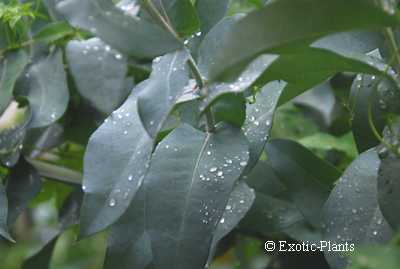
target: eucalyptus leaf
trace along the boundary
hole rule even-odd
[[[12,242],[14,242],[14,241],[9,233],[8,224],[7,225],[8,213],[8,202],[5,189],[3,185],[1,183],[0,185],[0,235],[6,239]]]
[[[324,215],[325,231],[324,240],[330,241],[332,244],[336,244],[348,242],[348,244],[354,243],[356,247],[362,244],[371,244],[388,242],[392,235],[392,230],[382,215],[378,205],[377,196],[377,179],[380,162],[375,150],[370,150],[360,155],[346,170],[336,185],[324,207]],[[344,268],[347,263],[345,255],[341,255],[338,253],[325,251],[325,256],[329,264],[334,268]]]
[[[229,4],[229,0],[196,0],[196,7],[200,21],[202,34],[205,34],[216,24],[224,17],[228,9]]]
[[[18,89],[21,95],[25,95],[29,102],[30,107],[32,111],[32,119],[29,125],[29,128],[36,128],[48,126],[62,117],[67,108],[69,100],[69,94],[66,75],[64,68],[62,50],[55,50],[46,57],[39,60],[31,65],[24,76],[18,84]]]
[[[167,264],[172,268],[204,268],[208,260],[214,233],[223,215],[229,199],[230,194],[248,159],[248,147],[245,137],[235,128],[222,126],[215,134],[200,132],[187,125],[183,124],[166,137],[156,148],[148,174],[145,179],[146,197],[146,227],[151,240],[155,268],[161,268]]]
[[[226,73],[229,68],[235,67],[239,64],[245,64],[259,55],[269,52],[284,52],[297,50],[302,46],[307,45],[311,42],[319,38],[333,33],[349,31],[356,29],[376,29],[382,27],[388,27],[398,25],[399,19],[396,14],[390,15],[377,6],[373,0],[358,0],[349,2],[345,0],[330,0],[321,2],[317,0],[300,0],[295,2],[288,0],[272,1],[261,9],[251,13],[237,23],[233,31],[230,32],[228,37],[225,41],[212,72],[212,78],[214,79]],[[331,13],[336,15],[334,22],[331,19]],[[265,26],[261,29],[259,25]]]
[[[126,54],[139,58],[152,58],[175,50],[183,46],[172,35],[148,20],[127,14],[113,4],[112,1],[104,0],[90,0],[86,1],[74,0],[64,0],[58,2],[56,7],[59,12],[64,15],[71,25],[90,31],[119,51]]]
[[[125,83],[125,78],[127,71],[127,61],[125,57],[97,38],[94,38],[83,41],[70,41],[67,46],[66,51],[67,60],[78,91],[86,100],[98,110],[107,116],[118,107],[128,95]]]
[[[127,100],[119,109],[112,113],[90,138],[85,155],[84,162],[84,172],[83,187],[85,194],[82,207],[80,233],[81,236],[89,236],[106,228],[117,221],[130,205],[132,199],[141,185],[147,169],[153,146],[153,140],[150,138],[141,122],[138,111],[138,104],[136,92],[140,93],[141,89],[146,90],[146,83],[138,84],[138,86]]]
[[[33,36],[34,40],[46,43],[51,43],[68,36],[73,35],[75,30],[69,25],[65,22],[54,22],[45,26],[38,32]]]
[[[13,97],[14,86],[18,78],[22,73],[29,60],[28,54],[22,49],[14,52],[10,52],[3,56],[5,58],[0,58],[0,116],[5,110],[11,101]]]

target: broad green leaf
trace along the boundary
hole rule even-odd
[[[23,50],[19,50],[15,52],[10,52],[3,56],[5,58],[0,58],[0,116],[8,106],[11,101],[13,97],[14,86],[16,81],[23,71],[29,60],[28,54]]]
[[[222,126],[214,133],[202,133],[185,124],[176,129],[159,144],[155,151],[149,171],[144,182],[146,190],[146,227],[151,240],[155,268],[163,268],[167,263],[170,268],[185,268],[202,269],[206,265],[209,255],[214,233],[222,217],[235,184],[248,160],[248,148],[246,139],[239,130],[228,126]]]
[[[319,38],[333,33],[364,29],[376,29],[389,26],[396,26],[400,20],[397,14],[392,15],[384,11],[371,0],[355,0],[350,2],[345,0],[329,0],[325,1],[311,0],[299,0],[294,2],[289,0],[272,1],[261,9],[251,13],[237,23],[233,30],[229,34],[222,47],[221,52],[213,68],[212,77],[214,79],[224,74],[227,69],[246,63],[263,53],[274,52],[292,51]],[[335,20],[332,22],[332,14],[335,14]]]
[[[357,249],[355,254],[351,255],[351,264],[348,269],[366,269],[364,268],[373,269],[398,269],[400,262],[400,250],[398,246],[367,246],[360,249]]]
[[[339,178],[340,174],[338,170],[329,164],[320,159],[311,152],[297,143],[286,140],[275,139],[266,144],[266,150],[268,157],[269,163],[289,192],[290,200],[297,206],[304,216],[304,218],[316,228],[320,227],[321,221],[321,212],[323,205],[327,199],[334,182]]]
[[[42,58],[30,66],[25,75],[18,85],[18,90],[20,94],[25,95],[29,102],[30,107],[32,111],[32,120],[29,125],[30,128],[44,127],[53,123],[62,117],[67,108],[69,100],[69,93],[67,83],[66,73],[64,69],[62,50],[56,50],[44,58]]]
[[[24,140],[24,144],[23,149],[24,155],[33,158],[37,157],[44,152],[52,149],[56,147],[61,145],[65,141],[63,136],[64,132],[64,127],[60,124],[56,123],[44,128],[37,128],[28,130],[28,131]]]
[[[50,43],[54,42],[58,40],[74,34],[75,31],[71,26],[64,22],[54,22],[44,26],[40,31],[33,36],[33,40],[46,43]]]
[[[12,101],[0,118],[0,161],[4,164],[9,167],[14,166],[17,162],[19,158],[22,145],[24,138],[26,134],[27,127],[31,119],[31,112],[29,108],[25,107],[20,107],[18,103],[14,101]]]
[[[175,105],[185,92],[189,83],[189,73],[188,66],[186,65],[189,55],[186,50],[181,50],[155,59],[153,65],[153,71],[149,79],[144,82],[144,90],[139,93],[138,98],[138,110],[142,121],[145,128],[151,137],[155,138],[162,128],[169,115],[172,111]]]
[[[227,204],[224,212],[215,232],[212,243],[212,248],[210,254],[208,263],[211,262],[217,246],[218,242],[234,229],[239,223],[243,219],[250,209],[255,199],[255,194],[254,190],[250,188],[244,181],[240,181],[235,187],[231,194]]]
[[[229,4],[229,0],[196,0],[196,7],[200,21],[202,34],[205,34],[216,24],[224,17],[228,9]]]
[[[30,201],[38,195],[42,187],[42,181],[37,171],[28,163],[22,158],[17,165],[12,171],[7,181],[6,187],[6,191],[8,199],[8,222],[7,220],[9,226],[13,225],[19,215],[27,208]]]
[[[245,120],[246,116],[246,101],[245,97],[241,94],[225,94],[220,97],[215,103],[212,107],[212,112],[216,123],[220,122],[224,122],[229,123],[238,127],[242,126]]]
[[[400,231],[400,200],[398,194],[400,190],[400,185],[398,179],[400,168],[400,159],[392,155],[382,159],[379,169],[378,184],[378,197],[379,205],[383,215],[388,222],[396,231]]]
[[[397,118],[396,121],[392,122],[390,126],[386,127],[384,131],[384,139],[387,143],[391,144],[393,148],[389,149],[384,145],[380,145],[378,153],[381,161],[378,173],[377,185],[378,193],[378,202],[383,215],[387,221],[395,231],[400,231],[400,217],[399,213],[400,205],[400,200],[398,195],[400,190],[400,185],[398,179],[398,174],[400,167],[400,160],[397,154],[392,151],[397,150],[395,145],[398,143],[398,136],[400,129],[399,121]]]
[[[128,269],[132,268],[139,269],[144,269],[152,261],[152,253],[150,244],[150,240],[145,229],[145,193],[142,188],[137,193],[129,207],[123,216],[111,227],[108,240],[107,252],[104,265],[104,269],[113,269],[116,267],[123,269]]]
[[[377,196],[377,178],[378,168],[380,164],[377,154],[375,150],[370,150],[360,155],[346,170],[331,193],[324,207],[324,223],[325,231],[324,240],[330,241],[334,244],[349,242],[348,244],[354,243],[356,247],[362,244],[382,243],[388,241],[392,235],[392,230],[386,221],[383,217],[378,205]],[[344,268],[347,262],[345,256],[334,252],[325,252],[325,256],[332,268]]]
[[[242,128],[243,131],[249,141],[250,149],[250,155],[249,162],[244,173],[246,174],[250,172],[257,162],[270,135],[270,131],[272,127],[273,119],[280,96],[287,83],[277,81],[269,83],[261,89],[259,93],[255,96],[256,100],[255,104],[248,105],[246,112],[246,120]]]
[[[378,93],[377,89],[380,78],[376,76],[366,75],[358,75],[355,79],[352,86],[350,96],[350,106],[352,117],[352,129],[356,144],[359,152],[362,152],[371,148],[379,144],[379,139],[374,135],[373,128],[380,132],[383,130],[385,123],[382,108],[378,98],[377,99]]]
[[[90,31],[104,41],[123,53],[139,58],[152,58],[175,50],[182,47],[182,46],[172,35],[148,20],[140,18],[136,16],[132,16],[119,9],[110,0],[90,0],[86,1],[76,0],[65,0],[57,2],[57,10],[64,15],[71,25]]]
[[[0,236],[1,236],[12,242],[14,242],[14,241],[9,233],[8,224],[7,225],[8,213],[8,202],[4,186],[0,183]]]
[[[90,138],[86,151],[84,161],[84,170],[83,189],[85,193],[84,200],[82,207],[80,232],[81,236],[89,236],[106,228],[117,221],[129,206],[133,197],[141,185],[147,169],[153,146],[153,141],[149,136],[141,122],[138,112],[138,103],[136,93],[146,89],[146,83],[138,84],[138,86],[127,100],[119,109],[112,113]]]
[[[126,58],[96,37],[85,41],[70,41],[67,46],[66,51],[67,60],[78,91],[91,105],[104,114],[108,115],[118,107],[119,107],[128,94],[125,83],[125,78],[127,71],[127,63]]]

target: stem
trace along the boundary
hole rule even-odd
[[[144,0],[143,5],[148,11],[154,19],[160,23],[165,29],[167,31],[170,33],[183,45],[183,43],[179,36],[176,32],[172,27],[161,14],[151,0]],[[188,60],[188,64],[197,83],[199,88],[203,90],[203,95],[207,96],[208,92],[205,81],[204,81],[200,71],[191,54]],[[215,124],[211,109],[207,108],[205,112],[207,127],[207,132],[213,132],[215,129]]]
[[[399,51],[395,38],[394,34],[391,28],[385,28],[384,33],[386,39],[388,40],[390,48],[391,51],[393,56],[395,57],[396,63],[395,69],[400,72],[399,67],[400,69],[400,58]]]

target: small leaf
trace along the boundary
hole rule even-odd
[[[117,8],[110,0],[90,0],[86,1],[76,0],[62,0],[57,3],[57,10],[64,15],[71,25],[82,28],[91,32],[121,52],[139,58],[152,58],[175,50],[183,46],[170,34],[148,20],[126,14],[122,10]]]
[[[67,85],[67,80],[63,62],[62,54],[62,50],[56,50],[45,58],[40,59],[39,61],[30,66],[24,77],[22,78],[18,85],[18,89],[22,95],[25,95],[29,102],[32,113],[32,120],[29,126],[31,128],[45,127],[53,123],[62,117],[67,108],[69,100],[69,93]]]
[[[324,210],[325,236],[323,240],[329,241],[335,244],[344,242],[353,243],[357,246],[361,244],[383,243],[388,241],[392,235],[392,231],[385,219],[383,217],[378,205],[377,198],[377,176],[378,168],[380,163],[375,150],[371,150],[360,155],[346,170],[338,182],[330,195],[328,200],[325,205]],[[344,268],[347,262],[345,256],[332,252],[325,251],[325,256],[329,264],[334,268]]]
[[[15,52],[11,52],[6,54],[2,60],[0,57],[0,116],[10,103],[13,97],[14,86],[18,78],[21,74],[28,63],[29,59],[28,54],[23,50],[19,50]]]
[[[108,115],[117,108],[128,95],[125,83],[125,78],[127,71],[127,65],[126,58],[96,37],[85,41],[70,41],[67,46],[66,51],[67,60],[78,91],[86,100],[98,110],[106,115]]]
[[[214,233],[222,217],[234,186],[248,160],[248,149],[245,137],[237,129],[230,127],[223,127],[214,134],[205,134],[187,125],[182,125],[166,137],[158,146],[154,154],[148,174],[144,182],[146,190],[146,214],[147,228],[151,241],[155,268],[163,268],[167,263],[170,268],[184,268],[203,269],[207,263]]]
[[[75,31],[71,26],[64,22],[54,22],[49,24],[48,24],[41,28],[39,32],[34,35],[33,38],[35,41],[39,41],[45,43],[51,43],[66,37],[74,34]]]
[[[249,142],[250,148],[250,159],[244,173],[246,174],[250,172],[257,162],[270,135],[270,132],[273,125],[273,119],[281,93],[286,85],[287,83],[275,81],[277,82],[272,82],[263,87],[256,96],[256,101],[253,105],[248,105],[246,112],[246,120],[242,128]]]

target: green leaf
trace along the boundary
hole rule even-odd
[[[118,107],[119,107],[128,94],[125,83],[125,78],[127,71],[127,62],[125,57],[97,38],[93,38],[85,41],[70,41],[67,46],[66,51],[67,60],[78,91],[91,105],[104,114],[108,115]]]
[[[250,172],[257,162],[270,135],[270,132],[273,124],[273,120],[278,102],[283,89],[287,83],[275,81],[277,82],[272,82],[263,87],[256,96],[256,101],[253,105],[248,105],[246,112],[246,120],[242,128],[249,142],[250,148],[250,155],[249,162],[244,173],[246,174]]]
[[[46,43],[51,43],[66,37],[74,34],[75,31],[71,26],[64,22],[52,22],[54,23],[47,24],[42,28],[41,28],[39,32],[34,35],[33,38],[36,41],[38,41]]]
[[[138,103],[136,93],[146,89],[146,82],[138,85],[134,92],[120,108],[111,114],[94,134],[90,138],[86,151],[84,161],[84,171],[83,188],[85,193],[84,201],[82,206],[80,236],[89,236],[106,228],[117,221],[130,205],[132,199],[141,185],[147,169],[153,146],[153,141],[149,136],[144,128],[139,117],[138,110]]]
[[[199,30],[200,24],[199,18],[197,12],[195,8],[190,0],[164,0],[160,1],[155,1],[155,3],[158,7],[161,13],[165,11],[174,28],[180,36],[187,36],[192,34],[196,31]],[[162,2],[162,7],[160,6]]]
[[[311,152],[297,143],[287,140],[275,139],[266,144],[266,150],[269,162],[276,173],[289,192],[291,201],[297,206],[304,216],[304,218],[316,228],[320,227],[321,221],[321,212],[323,205],[327,199],[334,182],[340,177],[339,171],[329,164],[320,159]]]
[[[167,118],[182,95],[188,90],[186,87],[189,83],[189,73],[188,66],[186,65],[189,55],[186,50],[181,50],[155,59],[153,65],[153,71],[149,79],[144,82],[144,86],[145,90],[141,91],[138,96],[138,106],[140,117],[145,128],[151,137],[155,138],[162,128]]]
[[[175,50],[183,46],[170,34],[148,20],[126,14],[122,10],[117,8],[111,1],[105,0],[90,0],[86,1],[74,0],[64,0],[57,3],[57,10],[64,15],[71,25],[90,31],[119,51],[126,54],[139,58],[152,58]]]
[[[19,103],[12,101],[0,118],[0,161],[9,167],[14,166],[17,162],[19,158],[22,145],[24,138],[26,133],[27,127],[31,119],[31,112],[29,108],[25,107],[19,107]]]
[[[212,75],[213,79],[222,75],[230,68],[235,67],[239,64],[244,64],[261,54],[269,52],[275,52],[292,51],[313,41],[319,38],[333,33],[349,31],[357,29],[378,29],[382,27],[395,26],[399,23],[399,18],[397,14],[391,15],[385,12],[371,0],[356,0],[351,2],[344,0],[330,0],[326,1],[310,0],[300,0],[295,2],[288,0],[272,1],[261,9],[251,13],[237,23],[233,31],[230,32],[222,47],[221,52],[213,68]],[[335,19],[333,23],[332,18],[331,14],[335,14]]]
[[[348,242],[348,244],[354,243],[356,247],[361,244],[382,243],[388,241],[392,235],[391,229],[386,221],[383,217],[378,205],[377,198],[377,176],[378,168],[380,163],[375,150],[370,150],[360,155],[346,170],[331,193],[328,200],[325,205],[323,214],[324,216],[325,234],[323,240],[329,241],[333,244]],[[325,256],[332,268],[344,268],[347,262],[345,256],[334,252],[325,251]]]
[[[163,268],[167,263],[170,268],[204,268],[208,259],[214,233],[222,217],[235,184],[248,160],[248,148],[246,138],[236,129],[228,126],[218,129],[216,133],[202,133],[187,125],[183,125],[176,129],[159,144],[156,150],[147,176],[144,183],[146,188],[146,225],[151,241],[155,268]]]
[[[11,226],[16,220],[19,215],[27,208],[30,201],[38,195],[42,187],[42,181],[37,171],[28,163],[22,158],[17,165],[12,171],[10,175],[7,180],[6,189],[8,200],[8,225]]]
[[[200,21],[202,34],[205,34],[216,24],[224,17],[228,9],[229,4],[229,0],[196,0],[196,7]]]
[[[350,96],[350,107],[352,115],[352,129],[356,144],[359,152],[362,152],[371,148],[379,144],[379,140],[375,135],[372,128],[375,128],[381,134],[385,124],[383,112],[378,98],[377,97],[377,84],[379,80],[379,77],[367,75],[358,75],[355,79],[352,86]]]
[[[239,94],[225,94],[218,98],[218,99],[212,107],[212,112],[216,123],[220,122],[224,122],[229,123],[238,127],[242,126],[245,120],[246,116],[246,100],[243,95]]]
[[[53,123],[62,117],[67,108],[69,100],[69,93],[67,83],[66,73],[64,69],[62,50],[56,50],[46,57],[41,59],[37,62],[30,66],[24,77],[23,77],[18,85],[18,89],[21,94],[26,96],[29,102],[30,107],[32,111],[32,120],[29,126],[31,128],[45,127]]]
[[[8,217],[8,202],[4,186],[1,183],[0,185],[0,236],[1,236],[12,242],[14,242],[14,241],[9,233],[7,221]]]
[[[137,193],[129,207],[123,216],[112,226],[109,234],[107,251],[104,265],[104,269],[112,269],[116,267],[123,269],[128,269],[132,268],[139,269],[144,269],[152,260],[152,253],[150,244],[150,240],[145,229],[145,193],[142,187]]]
[[[225,208],[225,211],[222,216],[213,237],[212,246],[208,263],[210,263],[216,250],[218,242],[234,229],[239,223],[243,219],[250,209],[255,199],[255,194],[254,190],[250,188],[244,181],[239,181],[232,192]]]
[[[18,78],[21,74],[28,63],[29,59],[28,54],[22,49],[15,52],[11,52],[6,54],[2,60],[0,57],[0,116],[8,106],[11,101],[13,97],[14,86]]]

